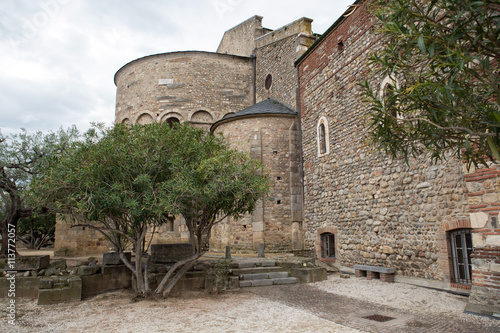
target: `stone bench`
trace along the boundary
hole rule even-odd
[[[378,278],[382,281],[387,282],[394,282],[394,278],[395,270],[392,268],[383,267],[366,265],[354,265],[355,273],[355,277],[367,277],[368,281],[374,278]]]

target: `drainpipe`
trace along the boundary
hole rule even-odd
[[[256,56],[255,54],[251,54],[250,56],[253,60],[253,104],[256,104]]]

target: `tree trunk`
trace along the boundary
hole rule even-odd
[[[186,259],[176,262],[173,267],[169,270],[158,286],[155,291],[155,293],[159,294],[163,293],[166,286],[169,281],[170,277],[174,274],[177,269],[181,268],[181,270],[183,270],[183,266],[191,263],[200,258],[202,254],[197,253],[192,256]],[[177,282],[180,278],[181,277],[175,281]]]
[[[182,277],[192,268],[194,264],[196,259],[193,259],[193,260],[185,264],[169,282],[163,292],[163,297],[168,297],[170,293],[175,286]]]
[[[0,250],[0,258],[4,258],[8,256],[9,252],[8,243],[9,245],[8,234],[9,229],[14,228],[15,232],[14,240],[17,240],[17,224],[19,219],[22,218],[30,217],[33,213],[32,209],[28,208],[23,208],[22,204],[22,200],[18,193],[16,188],[11,184],[9,183],[10,186],[5,186],[5,184],[1,183],[2,186],[0,190],[5,191],[8,195],[8,197],[2,193],[2,199],[4,200],[6,211],[6,215],[0,227],[1,231],[2,239],[2,247]],[[15,251],[15,254],[18,255],[17,251],[14,247]]]
[[[9,229],[12,229],[12,225],[15,231],[15,235],[17,235],[17,223],[19,219],[16,215],[12,216],[11,214],[7,214],[7,215],[2,223],[1,228],[2,242],[2,246],[0,252],[0,258],[7,258],[9,254],[13,254],[18,255],[17,248],[14,246],[14,248],[10,247],[10,252],[9,249]],[[17,237],[14,237],[14,244],[16,243]],[[11,250],[14,249],[14,252]]]

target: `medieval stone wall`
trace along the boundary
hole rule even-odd
[[[64,256],[68,257],[94,255],[95,255],[110,251],[110,244],[106,237],[101,233],[90,228],[77,227],[73,228],[71,226],[71,222],[59,216],[56,221],[56,229],[54,247],[54,256]]]
[[[233,113],[253,104],[253,62],[251,58],[204,52],[177,52],[154,55],[138,59],[124,66],[116,73],[115,80],[117,91],[115,121],[131,123],[150,123],[154,121],[170,121],[174,119],[181,122],[187,121],[208,129],[210,125],[228,113]]]
[[[491,164],[489,168],[483,167],[477,169],[473,167],[467,172],[466,177],[468,192],[468,199],[470,211],[470,226],[472,230],[472,241],[474,249],[471,255],[472,259],[472,287],[466,311],[482,313],[489,315],[500,312],[500,226],[498,218],[500,211],[500,166]]]
[[[294,63],[307,49],[314,41],[311,28],[312,19],[302,18],[288,25],[274,31],[270,32],[256,40],[256,47],[255,51],[257,67],[256,76],[256,101],[259,102],[268,98],[273,98],[290,107],[296,109],[298,108],[297,85],[298,80],[297,73]],[[265,87],[266,76],[271,75],[273,79],[269,94]]]
[[[292,188],[300,190],[296,173],[297,170],[292,168],[300,154],[294,141],[296,136],[297,120],[294,115],[262,115],[258,116],[232,118],[215,125],[213,133],[222,133],[234,149],[249,153],[251,157],[259,160],[263,163],[265,172],[269,174],[272,184],[269,197],[262,201],[252,215],[248,215],[237,221],[229,220],[216,226],[213,230],[211,245],[212,249],[221,250],[228,244],[236,251],[257,249],[259,243],[265,243],[266,251],[292,250],[292,236],[294,228],[298,228],[293,221],[293,212],[298,208],[291,202],[298,199],[292,196]]]
[[[248,57],[253,54],[255,47],[255,40],[267,32],[269,31],[262,27],[262,16],[254,16],[247,20],[227,31],[225,33],[221,41],[217,50],[217,53],[221,53],[230,54]]]
[[[306,236],[306,247],[317,251],[318,257],[322,255],[321,233],[332,233],[335,238],[335,253],[333,261],[342,266],[351,267],[355,264],[365,264],[395,268],[397,276],[403,276],[450,281],[449,261],[443,224],[469,219],[468,212],[467,191],[461,164],[451,159],[447,162],[434,164],[424,159],[411,160],[409,166],[402,161],[392,159],[386,155],[374,153],[366,141],[368,130],[366,122],[367,106],[363,104],[358,83],[364,80],[368,71],[366,62],[368,55],[383,45],[372,32],[374,19],[367,14],[365,6],[366,2],[362,2],[355,12],[346,18],[331,31],[299,65],[304,174],[304,197]],[[325,143],[329,149],[320,149],[319,127],[322,123],[326,128]],[[373,81],[375,87],[380,86],[383,77]]]

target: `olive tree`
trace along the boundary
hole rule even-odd
[[[497,0],[373,0],[374,14],[378,20],[377,32],[383,41],[384,47],[370,56],[369,65],[373,70],[367,81],[363,83],[363,94],[370,108],[371,137],[385,151],[407,158],[412,155],[429,154],[434,159],[441,159],[448,152],[465,161],[469,165],[485,164],[491,160],[500,160],[499,148],[500,144],[500,74],[498,64],[500,57],[500,6]],[[384,87],[375,87],[372,83],[374,77],[389,78],[389,84]]]
[[[0,231],[2,238],[2,244],[0,252],[0,257],[5,257],[10,253],[15,253],[15,243],[9,245],[8,230],[17,230],[18,220],[30,217],[36,212],[39,216],[42,212],[41,207],[36,204],[31,195],[30,186],[31,181],[42,175],[46,170],[46,166],[50,159],[62,153],[78,136],[78,132],[74,126],[66,131],[62,130],[45,134],[41,132],[31,133],[23,129],[19,134],[4,136],[0,133],[0,219]]]

